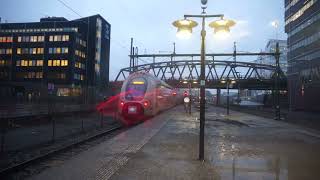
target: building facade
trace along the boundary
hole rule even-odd
[[[79,19],[69,21],[62,17],[51,17],[41,18],[40,22],[16,23],[0,23],[0,96],[4,98],[11,99],[15,98],[30,99],[40,98],[51,94],[57,96],[79,96],[84,93],[97,94],[106,87],[109,81],[110,32],[111,26],[100,14]]]
[[[320,66],[320,0],[285,0],[285,31],[288,35],[287,45],[288,43],[288,72],[287,74],[288,80],[289,100],[290,108],[296,110],[319,111],[320,109]]]

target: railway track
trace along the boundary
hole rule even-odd
[[[51,151],[45,153],[26,160],[22,162],[15,164],[14,164],[9,167],[0,170],[0,179],[5,179],[9,177],[14,173],[21,171],[26,168],[33,165],[46,160],[60,153],[66,152],[70,149],[82,144],[84,144],[87,142],[89,142],[117,131],[117,130],[121,130],[125,129],[122,125],[118,124],[113,126],[112,126],[106,130],[98,132],[97,133],[80,140],[78,140],[74,142],[67,145],[65,145],[56,149],[52,149]]]

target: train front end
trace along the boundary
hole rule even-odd
[[[137,123],[146,119],[150,116],[152,116],[153,111],[152,106],[153,108],[152,101],[152,93],[150,93],[150,85],[148,82],[148,77],[146,76],[137,75],[133,75],[124,82],[121,92],[121,96],[119,102],[119,112],[121,115],[123,119],[126,124],[131,125]]]

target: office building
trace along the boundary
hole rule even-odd
[[[39,22],[15,23],[0,23],[0,96],[4,98],[11,99],[15,98],[30,99],[40,98],[50,94],[57,96],[79,96],[85,92],[92,94],[100,94],[96,91],[102,90],[106,87],[109,81],[110,32],[111,26],[100,14],[70,21],[62,17],[51,17],[41,18]]]
[[[320,109],[320,66],[320,0],[285,0],[285,31],[288,35],[287,45],[288,43],[288,71],[287,75],[288,79],[289,101],[290,107],[292,110],[296,110],[319,111]]]

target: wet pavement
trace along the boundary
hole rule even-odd
[[[318,170],[320,166],[320,133],[316,131],[289,124],[247,114],[231,111],[231,115],[225,116],[225,109],[209,107],[206,111],[205,161],[198,161],[198,141],[199,127],[198,112],[194,110],[192,116],[185,114],[183,107],[179,106],[128,130],[105,142],[91,148],[86,151],[75,156],[64,162],[51,167],[29,179],[137,179],[241,179],[318,179]]]

